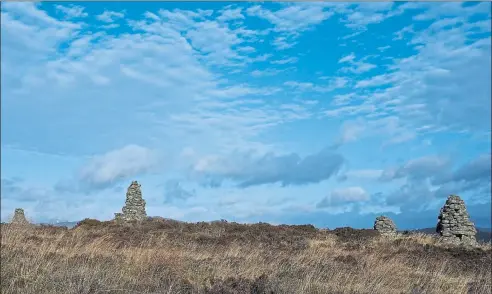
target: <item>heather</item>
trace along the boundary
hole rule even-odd
[[[491,244],[483,244],[474,247],[454,246],[424,234],[398,234],[394,237],[382,236],[377,230],[357,230],[350,228],[340,228],[333,230],[320,230],[310,225],[292,226],[285,225],[275,226],[264,223],[244,224],[217,222],[186,223],[162,218],[148,218],[144,221],[121,223],[113,221],[104,222],[86,219],[70,230],[65,227],[1,224],[1,283],[2,293],[220,293],[491,293]]]

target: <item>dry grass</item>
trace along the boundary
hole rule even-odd
[[[140,224],[126,225],[88,221],[73,229],[50,227],[18,227],[1,224],[1,293],[68,293],[330,293],[491,293],[491,249],[490,244],[477,249],[445,248],[431,237],[424,235],[412,235],[388,239],[382,238],[372,230],[355,230],[343,228],[332,231],[320,231],[311,226],[271,226],[266,224],[244,225],[229,223],[209,223],[188,224],[159,219]]]

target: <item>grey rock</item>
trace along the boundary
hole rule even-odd
[[[443,242],[452,244],[469,246],[473,246],[477,245],[476,236],[477,231],[474,225],[470,220],[464,201],[458,196],[454,195],[450,195],[442,208],[438,217],[438,223],[435,231],[440,235]]]
[[[146,203],[142,196],[141,189],[141,185],[137,181],[133,181],[128,188],[126,195],[126,201],[121,213],[115,213],[115,220],[119,222],[121,221],[125,222],[132,221],[143,221],[147,219],[147,216],[145,208]]]
[[[376,218],[374,225],[374,229],[380,232],[381,235],[386,236],[396,236],[397,234],[397,228],[395,224],[390,218],[384,216],[380,216]]]
[[[12,218],[10,223],[12,224],[19,225],[25,225],[29,224],[29,223],[25,216],[24,210],[21,208],[16,208],[14,212],[14,216]]]

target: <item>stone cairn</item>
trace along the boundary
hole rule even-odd
[[[122,209],[122,213],[115,213],[115,221],[142,221],[148,218],[147,217],[145,207],[146,203],[142,196],[141,190],[141,186],[137,181],[133,181],[129,187],[126,194],[126,200],[125,205]]]
[[[458,196],[454,195],[450,195],[442,208],[438,217],[438,223],[435,231],[441,236],[441,240],[447,243],[462,245],[477,245],[476,236],[477,231],[473,223],[469,220],[469,216],[464,201]]]
[[[397,234],[397,228],[395,224],[390,218],[384,216],[380,216],[376,218],[374,225],[374,229],[378,231],[382,236],[396,236]]]
[[[14,212],[14,216],[12,218],[10,223],[12,224],[19,225],[25,225],[29,224],[25,216],[24,211],[22,208],[16,208]]]

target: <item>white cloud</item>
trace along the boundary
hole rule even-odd
[[[392,136],[382,145],[395,144],[411,141],[420,135],[441,132],[457,132],[486,131],[490,129],[490,85],[491,73],[490,68],[482,65],[490,63],[490,37],[474,40],[479,34],[490,33],[490,19],[484,20],[477,16],[488,13],[480,3],[461,10],[452,8],[459,4],[453,4],[448,11],[446,4],[436,3],[426,21],[431,21],[427,28],[419,30],[404,29],[407,41],[417,53],[406,57],[384,59],[387,63],[378,68],[387,70],[357,81],[351,92],[336,97],[326,114],[330,116],[353,115],[365,116],[366,124],[383,127]],[[341,59],[342,63],[356,63],[355,54],[351,54]],[[355,73],[357,67],[343,69]],[[473,92],[475,97],[470,101],[469,94]],[[383,125],[383,121],[390,122],[388,126]],[[466,20],[472,15],[477,18]],[[447,16],[448,18],[437,17],[436,15]]]
[[[335,95],[333,98],[332,105],[338,106],[347,105],[351,103],[353,99],[356,99],[356,95],[353,93],[349,93],[347,94],[343,94]]]
[[[462,2],[449,2],[447,3],[440,3],[440,5],[429,5],[429,3],[416,3],[410,8],[415,9],[420,9],[423,11],[421,13],[414,16],[413,19],[418,21],[435,20],[440,18],[453,16],[460,15],[464,17],[469,17],[472,15],[479,13],[487,15],[487,13],[490,17],[490,5],[486,2],[478,3],[475,5],[464,7]]]
[[[285,4],[283,8],[274,11],[265,9],[258,5],[251,7],[246,10],[247,14],[251,16],[256,16],[264,19],[268,21],[274,26],[272,31],[281,34],[275,38],[272,44],[279,50],[283,50],[291,48],[298,42],[296,40],[301,32],[311,29],[325,20],[331,17],[333,13],[324,7],[325,5],[317,3],[288,3],[290,4]]]
[[[120,149],[114,150],[102,155],[95,156],[82,168],[79,175],[81,180],[90,184],[101,185],[115,182],[122,179],[126,179],[152,170],[159,167],[162,163],[155,152],[147,148],[136,145],[129,145]]]
[[[74,29],[81,28],[79,24],[66,21],[61,21],[54,18],[48,15],[44,10],[38,9],[40,5],[39,3],[19,2],[9,2],[3,4],[3,8],[10,13],[14,14],[18,17],[20,22],[27,20],[31,21],[36,22],[41,25],[49,25],[59,27],[65,27]],[[9,13],[2,13],[2,16],[5,16]]]
[[[348,78],[342,77],[323,77],[322,81],[323,80],[327,80],[327,82],[320,83],[306,82],[290,81],[284,82],[284,85],[292,88],[298,91],[305,92],[313,92],[326,93],[338,89],[345,87],[349,82]]]
[[[279,64],[281,65],[295,63],[299,60],[298,59],[297,57],[287,57],[287,58],[276,60],[271,61],[272,64]]]
[[[110,23],[111,23],[126,16],[125,15],[123,12],[110,11],[106,10],[101,14],[96,16],[97,19],[103,22]]]
[[[297,89],[301,91],[312,91],[325,92],[330,91],[326,88],[324,88],[314,84],[315,83],[307,82],[300,82],[292,81],[291,81],[284,82],[284,85],[287,86]]]
[[[399,206],[375,205],[367,204],[369,205],[364,205],[359,207],[358,211],[361,215],[372,214],[390,213],[399,214],[401,213]]]
[[[391,60],[388,66],[389,72],[380,74],[357,81],[353,95],[365,98],[365,103],[373,103],[381,112],[397,116],[406,128],[405,133],[388,142],[406,141],[415,137],[415,132],[429,132],[419,127],[425,125],[432,126],[433,131],[443,131],[486,130],[490,128],[490,106],[490,68],[482,65],[490,63],[490,37],[471,41],[470,29],[477,33],[490,33],[490,19],[486,20],[479,19],[467,20],[469,16],[489,13],[481,3],[465,8],[461,8],[461,2],[450,5],[439,3],[431,6],[424,18],[432,23],[421,31],[412,31],[410,27],[404,28],[407,38],[417,52],[415,55]],[[473,103],[468,98],[470,92],[474,93]],[[371,88],[372,94],[367,94],[367,88]],[[425,7],[430,6],[420,2]],[[442,18],[444,15],[451,18]]]
[[[344,67],[343,67],[339,70],[342,72],[347,72],[357,74],[361,74],[369,71],[377,67],[375,66],[377,65],[366,62],[362,61],[363,60],[355,61],[351,60],[350,62],[349,60],[350,66]]]
[[[221,15],[217,17],[217,20],[220,21],[224,22],[234,20],[244,20],[245,18],[243,14],[242,13],[243,8],[233,8],[235,9],[228,8],[230,9],[225,9],[221,11]]]
[[[283,36],[277,36],[272,43],[277,49],[282,50],[288,49],[293,47],[298,43],[295,41],[291,40],[287,37]]]
[[[224,65],[231,61],[239,62],[242,58],[232,47],[236,46],[243,42],[241,38],[227,27],[221,25],[215,22],[201,22],[196,24],[194,28],[186,32],[186,35],[191,41],[192,46],[207,54],[207,59],[217,65]]]
[[[344,121],[340,129],[340,133],[333,146],[338,146],[350,142],[354,142],[365,138],[374,137],[378,137],[382,139],[381,147],[385,147],[394,144],[398,144],[410,141],[418,137],[418,133],[415,131],[410,129],[399,117],[385,115],[376,116],[378,114],[378,110],[372,104],[362,104],[364,105],[348,106],[344,106],[334,110],[328,110],[325,115],[333,117],[345,115],[356,116],[354,115],[361,114],[368,117],[371,112],[374,116],[367,120],[360,118]]]
[[[336,188],[331,191],[329,196],[325,198],[317,204],[318,208],[330,207],[334,207],[339,206],[345,204],[363,202],[367,201],[370,199],[369,195],[363,188],[359,187],[347,187],[345,188]]]
[[[374,105],[365,103],[367,104],[357,105],[353,105],[343,106],[339,108],[333,109],[328,110],[324,111],[324,115],[331,117],[347,116],[348,118],[349,116],[366,115],[372,113],[376,111],[376,107]]]
[[[361,124],[355,123],[344,123],[342,127],[342,132],[341,141],[342,145],[344,143],[356,141],[359,138],[360,134],[366,130],[366,126]]]
[[[405,38],[407,34],[415,33],[414,32],[414,30],[413,25],[409,25],[394,33],[393,33],[395,36],[393,40],[401,40]]]
[[[68,41],[78,34],[78,30],[83,26],[81,24],[65,21],[61,21],[51,17],[41,10],[37,9],[37,4],[28,2],[9,2],[2,4],[2,81],[9,84],[8,91],[17,92],[25,92],[29,88],[36,85],[43,85],[44,79],[47,73],[33,75],[28,72],[33,66],[45,61],[47,54],[55,54],[56,50],[60,44]],[[3,91],[8,90],[3,88]]]
[[[151,143],[152,137],[144,134],[153,131],[160,135],[187,137],[183,141],[184,145],[206,142],[228,149],[264,147],[252,138],[264,130],[281,123],[306,118],[289,110],[279,110],[265,102],[249,106],[248,102],[261,100],[262,96],[272,95],[278,92],[278,88],[264,88],[226,82],[214,71],[207,66],[227,63],[234,64],[267,59],[267,55],[249,57],[252,51],[241,52],[237,45],[247,41],[251,33],[245,29],[231,29],[208,20],[199,25],[186,18],[182,19],[183,12],[160,11],[161,17],[176,21],[176,24],[162,23],[152,18],[142,21],[128,21],[131,27],[144,32],[117,36],[94,33],[90,36],[82,35],[72,41],[68,30],[66,39],[59,39],[40,47],[50,38],[42,35],[44,29],[25,24],[32,32],[32,38],[26,39],[26,48],[45,48],[50,51],[57,47],[53,43],[67,42],[69,54],[47,62],[42,59],[27,63],[24,55],[13,58],[16,50],[6,50],[11,43],[3,42],[2,49],[5,54],[2,64],[3,68],[12,68],[9,74],[19,78],[24,84],[11,83],[10,90],[19,85],[25,93],[41,92],[48,96],[60,95],[58,89],[71,89],[71,103],[79,103],[80,115],[67,116],[62,113],[58,118],[68,133],[70,127],[76,125],[82,113],[92,113],[100,122],[87,122],[85,129],[89,130],[97,125],[112,125],[110,116],[99,114],[103,108],[96,108],[82,100],[82,96],[98,97],[104,94],[104,103],[118,103],[121,116],[127,118],[121,124],[121,129],[132,129],[134,140],[120,144],[139,142],[144,145]],[[80,139],[101,143],[104,131],[94,132],[83,131],[78,134]],[[2,34],[11,27],[13,41],[20,35],[17,27],[2,24]],[[218,29],[208,34],[219,34],[220,40],[201,35],[207,29]],[[231,100],[251,96],[240,111],[236,107],[240,101]],[[39,121],[33,126],[40,128],[47,121],[39,115],[30,118]],[[192,28],[187,39],[181,36],[183,27]],[[144,98],[137,103],[130,102],[130,95]],[[49,91],[40,91],[46,83],[52,86]],[[93,86],[111,85],[111,88],[97,89]],[[184,134],[198,131],[199,136],[187,136]],[[197,18],[204,18],[208,13],[192,15]],[[41,109],[41,114],[50,113],[50,109]],[[168,99],[161,99],[164,92]],[[93,144],[84,148],[97,147]],[[65,148],[59,144],[57,148]],[[113,130],[110,134],[118,133]]]
[[[112,24],[101,25],[100,28],[107,30],[116,28],[120,27],[120,25],[115,23],[110,23]]]
[[[88,13],[84,12],[85,8],[80,6],[74,5],[70,5],[66,6],[62,5],[56,5],[55,8],[62,13],[66,15],[66,17],[71,18],[84,18],[88,16]]]
[[[288,3],[284,8],[274,11],[267,10],[258,5],[248,8],[247,13],[267,20],[274,25],[274,31],[281,32],[286,32],[292,34],[306,30],[316,25],[329,18],[333,13],[327,10],[324,6],[311,3]]]
[[[403,13],[404,9],[400,8],[394,10],[395,3],[391,2],[363,2],[359,3],[337,3],[338,5],[333,6],[335,11],[340,15],[341,21],[347,27],[359,31],[363,31],[367,29],[369,25],[380,23],[389,18]]]
[[[259,77],[274,76],[284,71],[284,70],[275,69],[273,68],[268,68],[270,69],[260,70],[253,70],[250,74],[254,77]]]
[[[345,56],[340,59],[339,59],[338,63],[346,63],[350,65],[340,68],[341,73],[342,72],[347,72],[352,73],[359,74],[372,70],[372,69],[376,68],[376,65],[369,63],[363,61],[368,58],[367,57],[360,60],[356,61],[356,55],[353,53],[350,54]]]
[[[355,60],[355,54],[353,53],[350,54],[345,56],[340,59],[339,59],[338,63],[342,63],[351,62]]]
[[[383,52],[392,47],[388,45],[387,46],[383,46],[376,48],[380,51]]]

